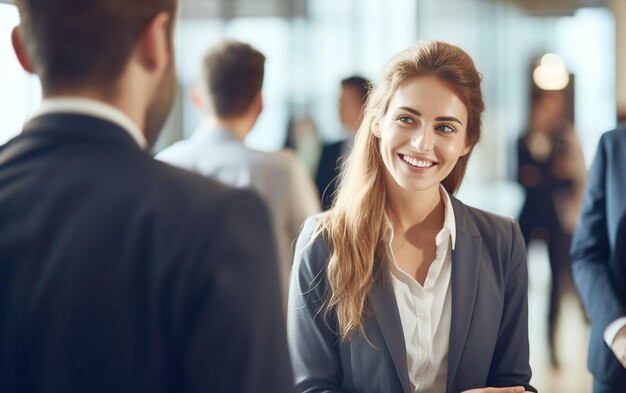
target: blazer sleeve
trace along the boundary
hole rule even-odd
[[[187,264],[186,280],[181,285],[184,291],[191,294],[185,303],[185,331],[181,346],[183,362],[181,366],[187,382],[185,391],[192,392],[293,392],[293,379],[289,359],[284,321],[280,300],[276,254],[269,218],[263,202],[250,191],[234,190],[230,194],[212,208],[214,220],[209,220],[206,216],[198,219],[207,223],[197,231],[196,236],[188,239],[188,257],[196,263],[192,265]]]
[[[601,139],[592,165],[589,172],[588,179],[579,220],[572,240],[571,255],[574,279],[588,314],[593,324],[603,331],[611,322],[620,317],[626,315],[626,310],[620,301],[611,281],[608,265],[611,253],[608,234],[607,215],[606,187],[607,161],[606,146],[608,142],[606,133]]]
[[[341,364],[338,353],[338,338],[334,332],[334,316],[326,315],[323,306],[326,293],[326,269],[329,253],[323,239],[311,239],[318,220],[312,216],[305,223],[297,242],[294,265],[291,277],[288,307],[288,341],[297,392],[306,393],[325,393],[340,392],[342,381]]]
[[[495,387],[524,386],[529,391],[537,391],[530,383],[532,373],[529,363],[528,316],[528,278],[526,250],[519,226],[515,220],[511,220],[511,251],[506,270],[504,271],[505,277],[504,301],[503,314],[489,374],[489,385]]]

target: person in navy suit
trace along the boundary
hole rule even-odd
[[[588,366],[594,378],[593,387],[594,393],[612,393],[623,392],[626,385],[626,241],[626,199],[623,194],[626,189],[626,127],[621,127],[605,134],[601,137],[593,163],[589,171],[587,184],[579,221],[573,236],[571,252],[573,274],[578,289],[591,322],[591,331],[589,345]]]
[[[479,75],[471,58],[461,48],[439,41],[423,41],[395,55],[384,68],[382,79],[368,99],[364,118],[340,180],[335,203],[330,210],[308,219],[298,240],[290,287],[288,311],[288,338],[297,392],[426,393],[494,392],[505,393],[536,391],[530,384],[527,295],[527,261],[523,237],[516,221],[467,206],[453,196],[461,183],[471,151],[479,139],[484,106]]]
[[[171,106],[176,86],[173,38],[177,0],[94,0],[77,2],[68,0],[17,0],[22,22],[11,34],[15,51],[24,68],[40,76],[44,102],[20,134],[0,149],[0,393],[167,392],[291,392],[293,387],[278,286],[276,255],[267,210],[259,197],[248,191],[233,189],[153,159],[147,149],[155,140]]]
[[[341,90],[339,102],[339,112],[341,124],[347,135],[347,137],[339,141],[323,145],[316,173],[315,181],[320,195],[323,209],[328,210],[332,205],[335,196],[336,184],[344,158],[348,155],[354,142],[354,138],[363,116],[363,108],[366,102],[371,86],[370,81],[358,75],[354,75],[344,79],[341,82]]]

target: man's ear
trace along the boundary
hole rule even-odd
[[[170,32],[171,16],[166,12],[160,12],[152,18],[142,31],[137,42],[135,49],[135,56],[139,63],[146,71],[153,72],[161,72],[167,65],[173,55],[170,46]]]
[[[254,106],[256,114],[259,115],[263,111],[264,105],[262,91],[259,91],[252,104]]]
[[[30,73],[34,73],[33,69],[31,65],[30,61],[27,56],[20,36],[19,29],[19,25],[13,28],[11,36],[12,44],[14,51],[19,62],[25,71]]]
[[[192,88],[191,93],[191,99],[193,104],[196,109],[203,111],[206,109],[205,106],[205,100],[199,86],[198,87],[197,85]]]

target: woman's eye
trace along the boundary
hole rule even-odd
[[[443,124],[445,125],[440,125],[436,127],[436,130],[445,133],[449,133],[456,132],[456,130],[450,126]]]
[[[403,123],[410,124],[414,124],[415,122],[411,117],[407,116],[400,116],[396,119],[399,121]]]

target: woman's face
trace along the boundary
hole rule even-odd
[[[435,76],[419,76],[409,79],[401,85],[391,98],[387,112],[380,121],[378,130],[373,130],[380,138],[380,149],[383,161],[387,170],[387,187],[409,191],[425,191],[437,187],[450,173],[460,157],[468,153],[472,148],[466,145],[466,130],[468,118],[467,108],[455,92]]]

